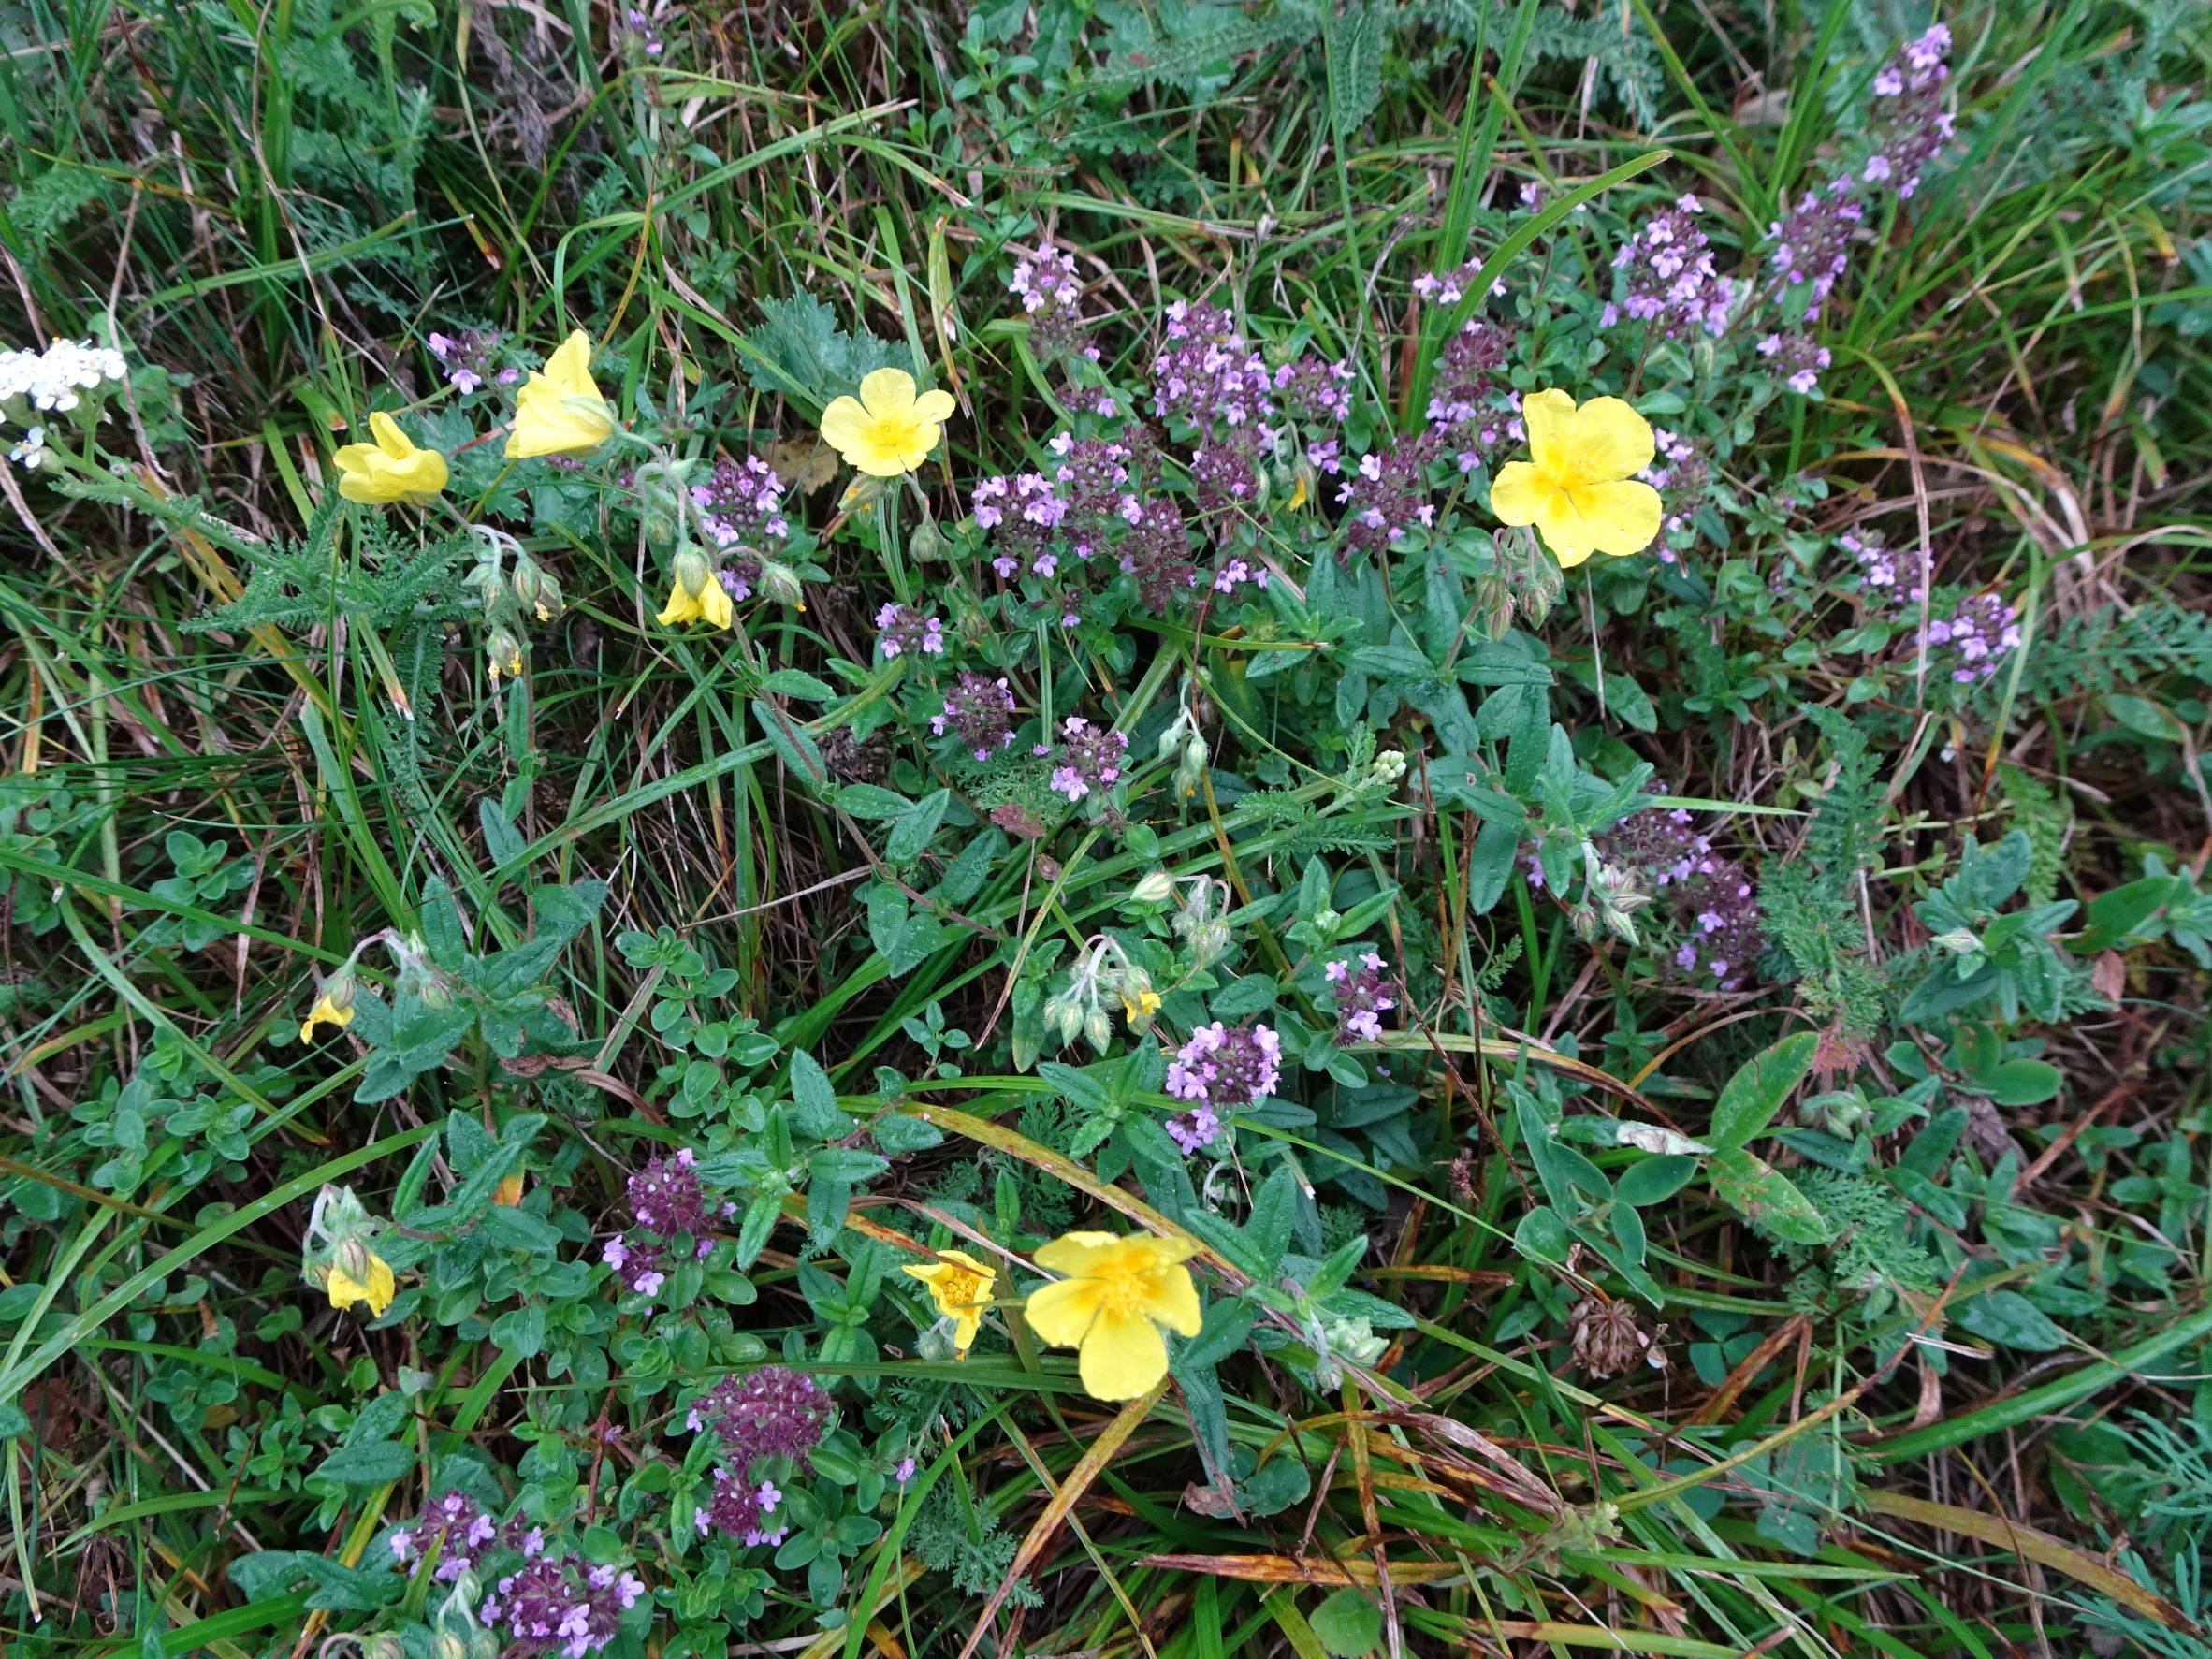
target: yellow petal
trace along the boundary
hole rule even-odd
[[[1184,1337],[1196,1337],[1201,1328],[1202,1317],[1193,1278],[1187,1268],[1174,1264],[1150,1275],[1149,1295],[1143,1311],[1151,1318],[1164,1324]]]
[[[1048,1346],[1075,1346],[1081,1344],[1099,1315],[1100,1300],[1099,1288],[1093,1281],[1072,1277],[1042,1286],[1028,1296],[1022,1312],[1026,1322]]]
[[[332,1265],[325,1287],[331,1307],[342,1310],[369,1298],[369,1288],[354,1278],[341,1267]]]
[[[968,1309],[953,1313],[953,1344],[956,1357],[964,1360],[973,1345],[981,1325],[981,1309]]]
[[[1643,551],[1657,537],[1663,521],[1660,494],[1648,484],[1630,480],[1585,486],[1572,492],[1588,528],[1594,550],[1622,557]]]
[[[363,1295],[374,1316],[382,1317],[396,1296],[396,1280],[393,1271],[382,1258],[371,1252],[368,1262],[369,1274]]]
[[[675,626],[696,619],[701,615],[697,597],[680,585],[673,585],[666,604],[654,619],[662,626]]]
[[[1086,1391],[1102,1401],[1116,1402],[1138,1398],[1156,1385],[1168,1371],[1168,1356],[1163,1337],[1150,1320],[1136,1313],[1101,1313],[1081,1346],[1078,1370]]]
[[[355,1015],[352,1005],[339,1006],[326,991],[313,1006],[301,1027],[302,1041],[314,1041],[314,1027],[319,1024],[327,1024],[342,1029],[350,1025]]]
[[[734,625],[734,606],[730,594],[718,578],[711,576],[696,595],[696,608],[700,618],[717,629],[728,629]]]
[[[573,331],[546,362],[544,373],[562,394],[599,397],[599,391],[590,375],[591,342],[587,333],[579,328]]]
[[[1545,490],[1541,474],[1535,466],[1527,461],[1513,461],[1501,466],[1491,487],[1491,512],[1503,525],[1522,526],[1536,522]]]
[[[1618,398],[1601,397],[1584,403],[1576,414],[1574,442],[1578,480],[1594,483],[1629,479],[1652,464],[1656,450],[1651,425],[1629,403]]]
[[[868,414],[857,400],[850,396],[840,396],[830,403],[824,411],[820,428],[822,438],[850,459],[851,452],[865,442],[869,424]]]
[[[404,460],[415,453],[415,446],[388,412],[377,411],[370,415],[370,426],[376,445],[383,454],[394,460]]]
[[[1551,388],[1524,396],[1521,405],[1533,460],[1539,471],[1556,477],[1564,477],[1572,468],[1572,442],[1576,426],[1576,408],[1573,398],[1563,389]]]
[[[1102,1231],[1077,1230],[1068,1233],[1037,1249],[1033,1258],[1038,1266],[1054,1273],[1075,1275],[1086,1273],[1101,1252],[1123,1242],[1119,1236]]]
[[[919,396],[914,401],[913,410],[916,418],[924,422],[940,425],[951,418],[956,410],[955,400],[950,393],[941,389],[933,389]]]
[[[860,386],[860,401],[872,417],[912,417],[917,400],[914,378],[907,371],[885,367],[873,371],[864,378]]]

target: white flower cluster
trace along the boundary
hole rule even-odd
[[[78,407],[80,392],[96,390],[107,383],[127,380],[128,367],[121,352],[85,341],[56,340],[42,352],[24,350],[0,351],[0,404],[11,404],[20,398],[39,411],[68,412]]]

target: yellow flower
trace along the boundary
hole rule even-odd
[[[350,1025],[354,1018],[355,991],[350,972],[342,972],[325,985],[300,1027],[301,1042],[314,1042],[316,1026],[326,1024],[341,1030]]]
[[[396,1294],[396,1280],[391,1267],[372,1250],[357,1241],[342,1245],[329,1267],[325,1288],[332,1307],[342,1310],[357,1302],[367,1302],[372,1316],[382,1317]]]
[[[1146,987],[1125,988],[1121,995],[1126,1018],[1132,1026],[1141,1026],[1147,1023],[1161,1005],[1162,998],[1158,993]]]
[[[956,404],[949,393],[938,389],[917,395],[914,378],[903,370],[880,369],[867,375],[861,384],[859,399],[841,395],[824,410],[820,430],[823,438],[861,473],[881,478],[895,477],[918,469],[940,441],[942,423],[952,416]]]
[[[1554,387],[1523,398],[1521,406],[1533,460],[1511,462],[1501,468],[1491,488],[1491,510],[1502,523],[1512,526],[1535,525],[1563,568],[1580,564],[1594,550],[1620,556],[1637,554],[1654,541],[1661,525],[1661,497],[1650,485],[1633,479],[1654,458],[1652,427],[1627,401],[1608,397],[1594,399],[1578,408],[1570,395]]]
[[[1193,1241],[1076,1230],[1037,1250],[1037,1265],[1066,1276],[1031,1293],[1023,1313],[1032,1330],[1050,1346],[1079,1348],[1079,1371],[1085,1390],[1100,1401],[1125,1401],[1143,1395],[1167,1373],[1168,1357],[1160,1324],[1187,1338],[1199,1333],[1201,1318],[1195,1285],[1184,1261],[1198,1248]]]
[[[374,443],[344,444],[336,451],[333,459],[340,471],[339,492],[345,500],[371,504],[428,501],[444,489],[449,475],[446,462],[440,451],[417,448],[389,415],[381,411],[371,414],[369,423]]]
[[[616,430],[616,417],[590,375],[591,344],[588,336],[578,328],[550,356],[542,371],[532,371],[517,400],[516,416],[503,452],[508,459],[588,452],[602,444]]]
[[[995,1270],[960,1250],[939,1250],[936,1262],[927,1266],[907,1265],[902,1272],[924,1283],[939,1314],[953,1320],[953,1340],[956,1355],[964,1360],[980,1329],[982,1314],[987,1308]]]
[[[655,620],[667,627],[703,619],[717,629],[734,626],[734,607],[731,596],[706,563],[694,552],[678,555],[674,571],[668,602]]]

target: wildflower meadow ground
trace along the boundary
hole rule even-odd
[[[2212,976],[2212,32],[2194,0],[905,0],[876,6],[26,5],[2,11],[0,194],[0,1648],[137,1659],[961,1659],[1624,1653],[2212,1658],[2212,1233],[2206,994]]]

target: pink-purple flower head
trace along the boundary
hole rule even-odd
[[[886,662],[906,655],[941,655],[945,648],[943,621],[934,615],[925,617],[909,604],[887,601],[877,613],[878,649]]]

